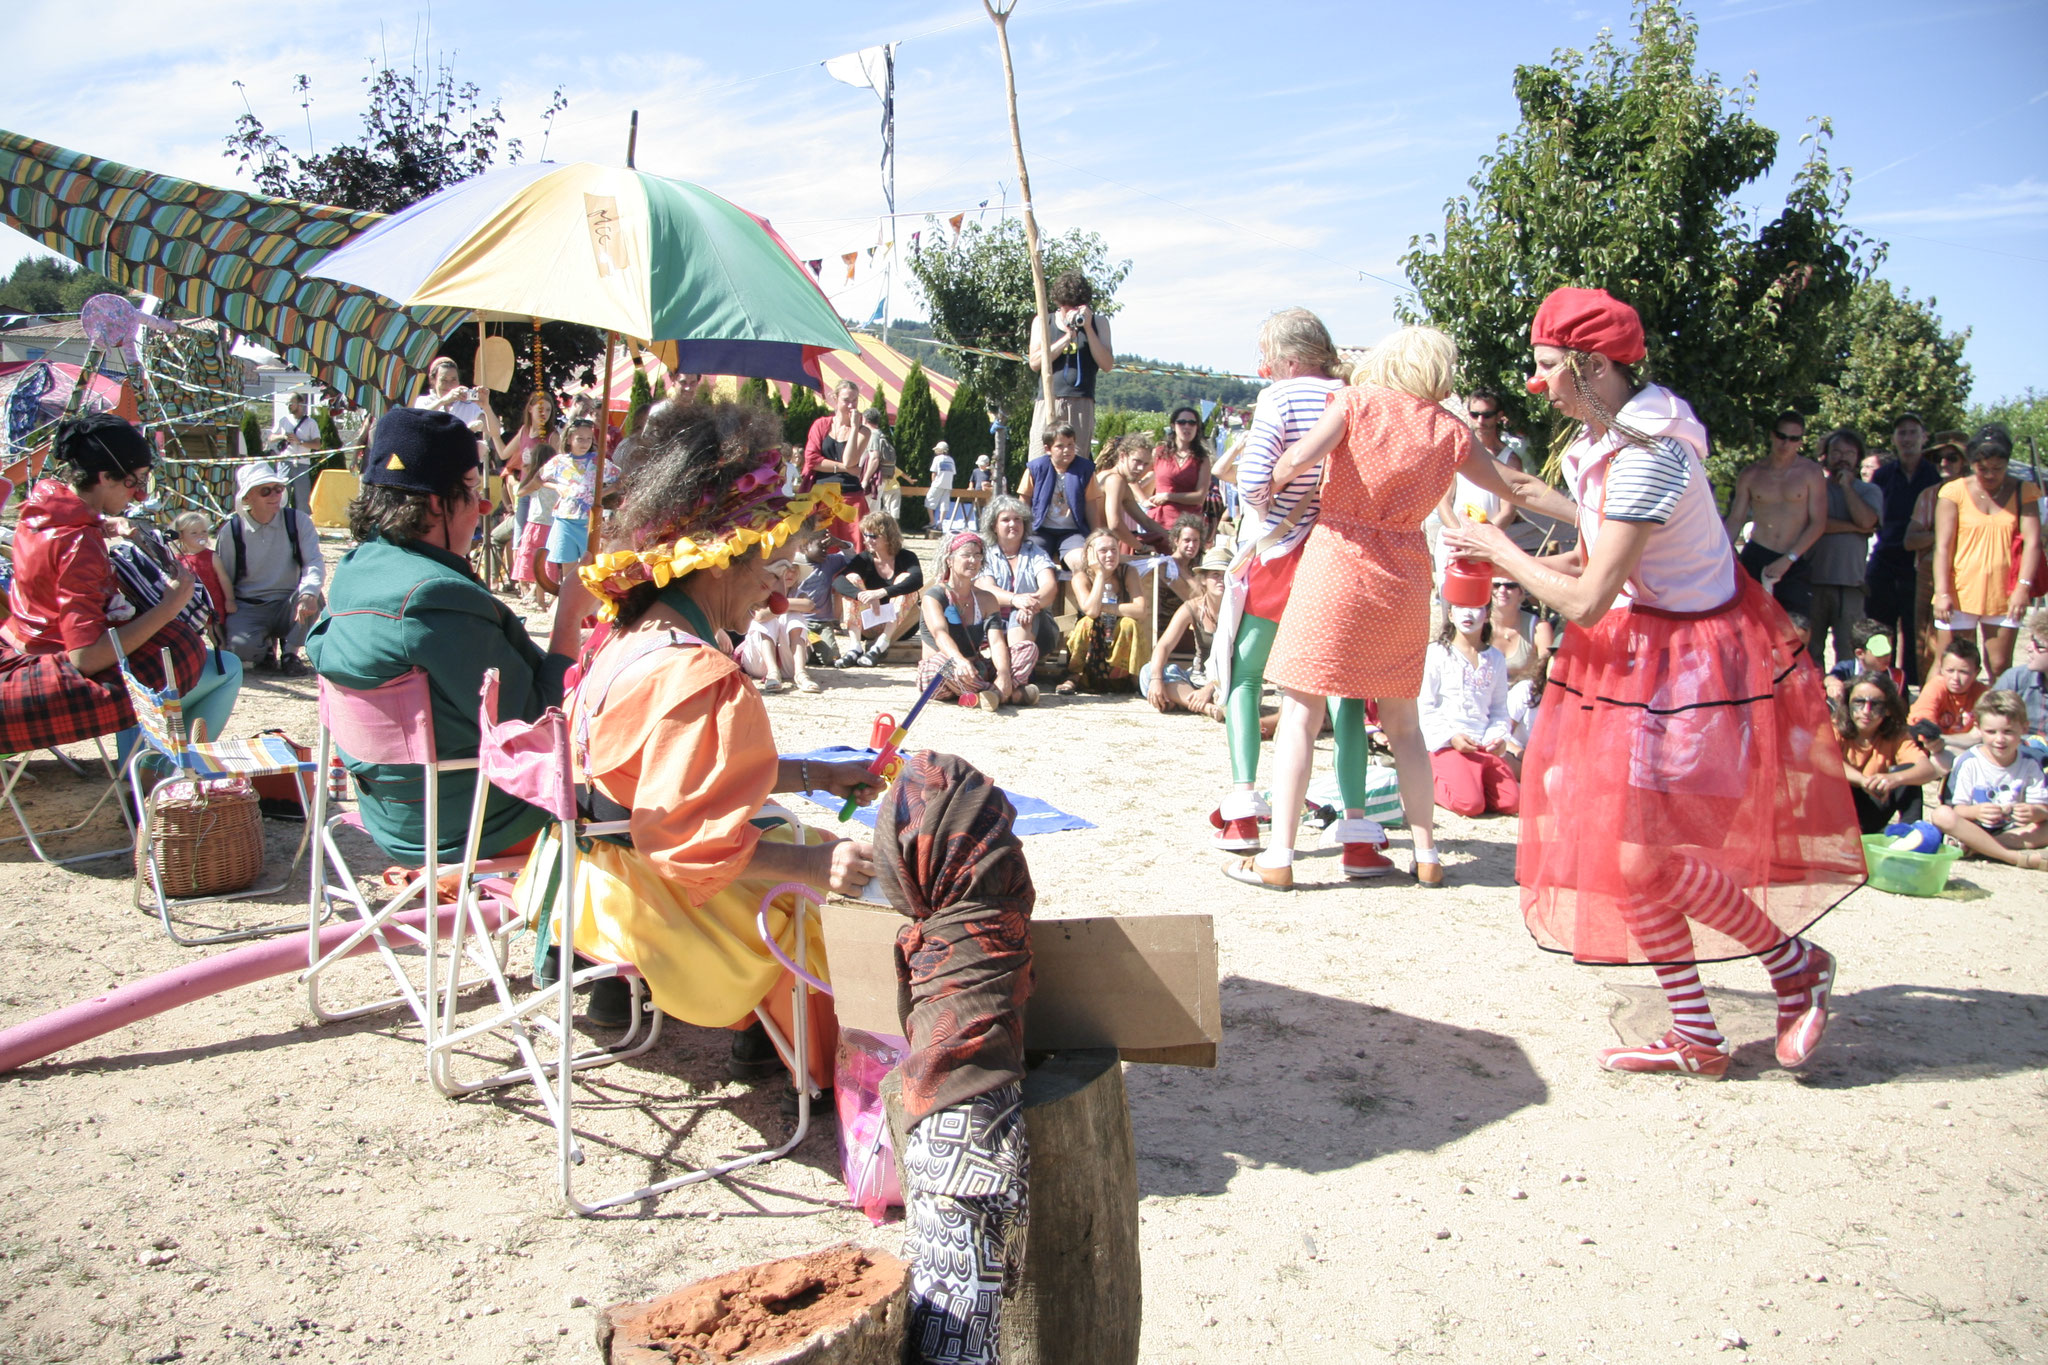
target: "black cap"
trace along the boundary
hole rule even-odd
[[[1892,424],[1893,429],[1909,421],[1913,422],[1925,427],[1926,422],[1919,412],[1911,410],[1903,410],[1894,417]]]
[[[363,483],[446,497],[464,486],[466,473],[481,466],[477,436],[457,418],[448,412],[407,407],[390,409],[377,423],[369,448]]]
[[[97,412],[66,420],[59,424],[53,445],[54,457],[84,473],[111,473],[124,477],[154,464],[155,451],[150,442],[132,423],[112,413]]]

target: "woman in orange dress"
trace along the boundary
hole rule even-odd
[[[1507,500],[1564,520],[1575,520],[1576,509],[1540,481],[1499,464],[1477,445],[1465,421],[1440,406],[1452,389],[1458,351],[1449,336],[1434,329],[1408,326],[1375,347],[1312,431],[1284,453],[1270,481],[1278,488],[1328,454],[1319,518],[1306,541],[1265,672],[1284,692],[1275,748],[1272,845],[1255,858],[1238,858],[1224,868],[1233,879],[1274,889],[1291,889],[1296,828],[1327,697],[1375,699],[1379,725],[1393,747],[1418,883],[1441,886],[1443,875],[1433,837],[1433,772],[1416,710],[1429,638],[1432,561],[1421,526],[1459,474]]]
[[[1971,474],[1944,484],[1936,495],[1933,563],[1935,587],[1933,607],[1938,648],[1945,651],[1953,638],[1972,639],[1982,630],[1983,657],[1992,678],[2011,666],[2018,626],[2032,599],[2032,584],[2041,570],[2040,487],[2008,475],[2010,448],[1997,437],[1980,435],[1967,450]]]

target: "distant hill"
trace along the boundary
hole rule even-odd
[[[1204,399],[1237,406],[1250,405],[1261,387],[1251,382],[1219,376],[1161,375],[1139,373],[1118,369],[1103,375],[1097,380],[1097,400],[1100,407],[1162,412],[1175,405]],[[897,321],[890,326],[890,345],[923,363],[927,370],[952,378],[960,377],[954,354],[932,343],[932,332],[926,323],[914,321]],[[1177,369],[1190,368],[1176,363],[1128,354],[1118,354],[1118,363]]]

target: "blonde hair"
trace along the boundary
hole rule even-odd
[[[1375,345],[1353,371],[1353,382],[1392,388],[1428,402],[1440,402],[1453,392],[1458,356],[1456,344],[1448,335],[1436,329],[1422,326],[1405,326]]]
[[[1354,368],[1341,357],[1325,325],[1316,314],[1305,308],[1295,307],[1274,312],[1262,323],[1258,339],[1259,351],[1268,364],[1289,359],[1305,364],[1332,378],[1350,381]]]
[[[2027,723],[2027,712],[2024,699],[2015,691],[2004,689],[1996,689],[1986,692],[1974,706],[1974,717],[1980,721],[1996,716],[2008,719],[2024,734]]]
[[[181,535],[189,529],[195,529],[203,534],[209,532],[212,528],[210,520],[205,513],[195,510],[190,510],[178,515],[172,522],[174,533]]]

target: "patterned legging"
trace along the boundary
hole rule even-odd
[[[1020,1083],[1014,1082],[965,1103],[934,1111],[912,1129],[903,1154],[907,1231],[904,1255],[911,1268],[909,1311],[913,1359],[926,1365],[997,1365],[1000,1340],[1000,1310],[1006,1278],[1021,1268],[1014,1253],[1021,1246],[1028,1213],[1028,1154]]]

